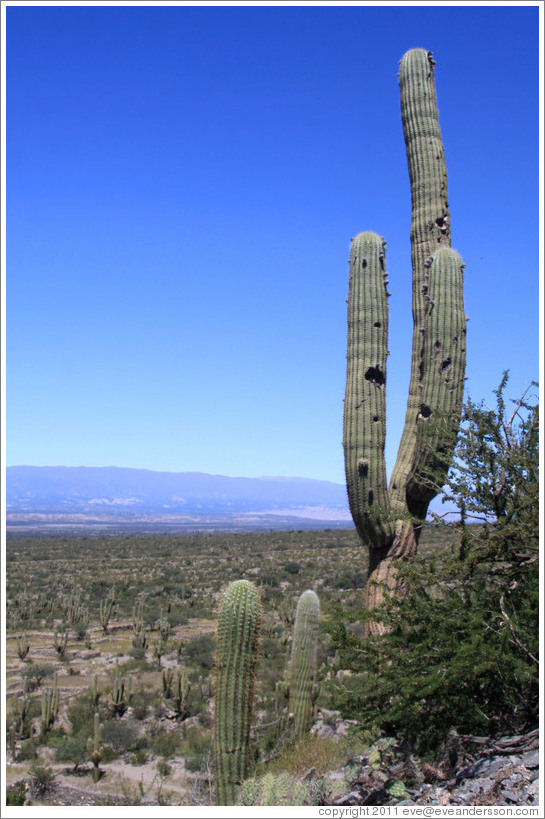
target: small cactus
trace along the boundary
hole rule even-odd
[[[259,779],[247,779],[241,786],[239,806],[299,806],[315,804],[311,787],[308,782],[299,780],[288,773],[283,772],[275,775],[270,773]]]
[[[320,611],[320,605],[318,595],[313,590],[306,590],[300,597],[296,609],[289,674],[289,710],[294,716],[294,729],[295,737],[299,737],[309,729],[312,720],[313,708],[319,692],[319,688],[315,679],[316,668],[317,645]]]
[[[27,691],[28,685],[26,676],[23,680],[23,685],[22,696],[20,700],[17,701],[19,722],[18,733],[21,738],[25,738],[28,734],[27,727],[27,718],[29,714],[30,705],[31,701]]]
[[[53,646],[55,649],[59,658],[63,658],[65,654],[66,649],[68,640],[68,630],[66,629],[61,632],[60,638],[57,630],[55,628],[53,639]]]
[[[240,783],[245,779],[249,763],[249,739],[254,692],[255,672],[258,656],[258,646],[261,624],[261,604],[259,591],[251,581],[239,580],[231,583],[220,597],[217,632],[214,744],[214,762],[217,805],[235,805]]]
[[[95,707],[98,705],[101,694],[98,688],[98,675],[94,673],[92,686],[91,691],[91,697],[93,704]]]
[[[101,773],[99,766],[103,752],[103,748],[101,744],[102,736],[103,726],[100,722],[98,712],[95,712],[94,719],[94,728],[93,737],[87,739],[87,750],[89,757],[93,764],[93,780],[95,783],[99,781]]]
[[[17,652],[19,657],[23,662],[29,652],[30,648],[30,644],[26,632],[21,636],[17,636]]]
[[[16,724],[14,723],[9,726],[7,739],[8,741],[8,746],[10,750],[12,761],[16,763],[17,757],[16,732]]]

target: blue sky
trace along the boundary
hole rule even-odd
[[[504,369],[512,371],[508,394],[515,398],[539,373],[539,12],[537,6],[340,5],[327,6],[47,6],[8,6],[6,30],[7,259],[6,356],[7,464],[121,466],[245,476],[282,475],[344,481],[342,429],[346,342],[349,237],[365,229],[385,235],[391,297],[387,397],[387,465],[392,468],[405,414],[411,346],[410,192],[399,108],[398,61],[407,49],[418,46],[435,52],[437,94],[448,172],[453,244],[465,261],[465,304],[468,317],[467,394],[490,401]]]

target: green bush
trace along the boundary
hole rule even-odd
[[[125,722],[115,719],[104,721],[103,726],[102,741],[105,746],[109,746],[116,754],[121,754],[130,749],[137,737],[137,731],[133,726]]]
[[[214,665],[214,659],[215,643],[214,638],[210,635],[203,635],[192,639],[184,646],[184,653],[188,663],[210,671]]]
[[[53,675],[55,669],[52,664],[34,664],[25,667],[23,678],[27,680],[27,690],[30,691],[40,686],[44,679]]]
[[[461,520],[450,527],[450,544],[439,549],[431,558],[419,557],[400,568],[408,594],[373,614],[388,627],[388,634],[363,640],[347,626],[342,609],[336,608],[330,630],[333,638],[332,648],[340,651],[339,665],[355,673],[331,687],[333,701],[346,717],[354,717],[368,727],[379,720],[383,730],[402,735],[424,754],[432,754],[453,727],[462,735],[494,735],[520,732],[537,725],[538,695],[539,576],[538,571],[539,497],[538,405],[536,396],[526,394],[508,411],[502,396],[507,382],[506,374],[497,391],[496,411],[468,401],[464,410],[454,464],[449,475],[449,496],[461,511]],[[437,526],[438,542],[445,542],[441,526]]]
[[[204,732],[195,726],[191,726],[188,730],[185,738],[182,743],[181,751],[181,755],[184,759],[186,769],[191,772],[197,772],[201,769],[211,750],[211,737],[208,732]]]
[[[155,755],[168,759],[177,756],[181,748],[181,739],[179,731],[159,731],[151,738],[151,746]]]
[[[6,806],[20,806],[24,805],[26,797],[26,784],[23,780],[9,785],[6,789]]]
[[[88,757],[86,741],[83,736],[73,736],[65,739],[57,748],[55,754],[56,761],[61,762],[70,762],[74,764],[74,771],[77,771],[78,767],[84,764],[88,761]]]
[[[35,760],[37,757],[37,752],[38,744],[37,740],[33,739],[29,739],[21,744],[21,748],[17,753],[17,761],[26,761]]]
[[[30,767],[31,785],[34,790],[41,794],[45,793],[50,787],[55,777],[55,775],[51,768],[41,764],[35,763]]]
[[[86,742],[88,736],[93,736],[94,726],[94,715],[96,707],[91,694],[86,692],[78,697],[68,708],[68,718],[72,726],[72,731],[73,735],[82,735]]]

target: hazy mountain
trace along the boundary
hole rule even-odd
[[[298,478],[237,478],[201,473],[177,473],[113,467],[48,467],[14,466],[6,469],[6,509],[8,518],[23,514],[42,513],[84,514],[98,516],[133,517],[140,514],[187,515],[256,513],[283,514],[325,519],[350,520],[345,486],[326,481]]]

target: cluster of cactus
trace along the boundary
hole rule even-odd
[[[249,743],[254,694],[254,689],[262,613],[260,593],[251,581],[239,580],[231,583],[221,596],[218,613],[216,658],[215,670],[216,676],[214,739],[214,760],[216,795],[216,805],[236,805],[239,784],[246,778],[249,761]]]
[[[94,724],[93,737],[87,738],[87,751],[90,759],[93,765],[93,781],[98,782],[101,774],[99,766],[102,759],[103,752],[103,748],[101,744],[102,738],[103,725],[100,722],[98,712],[95,712],[94,719]]]
[[[20,659],[24,661],[29,652],[30,648],[30,643],[28,637],[26,633],[16,638],[17,652]]]
[[[107,633],[108,629],[109,623],[115,611],[116,599],[116,593],[115,586],[112,586],[106,599],[100,601],[99,610],[99,621],[104,633]]]
[[[289,711],[293,716],[294,732],[296,739],[307,732],[311,724],[314,707],[319,691],[319,685],[316,679],[316,665],[320,610],[320,603],[317,594],[311,590],[306,590],[299,598],[296,609],[289,672]]]
[[[59,694],[57,680],[57,675],[54,676],[53,688],[42,692],[42,703],[41,724],[42,734],[45,735],[51,730],[59,711]]]
[[[164,669],[162,675],[163,695],[164,699],[173,709],[177,718],[184,719],[189,715],[188,700],[191,688],[191,684],[187,677],[187,673],[185,669],[177,668],[174,676],[174,668]]]
[[[64,657],[67,645],[68,639],[68,630],[64,629],[60,634],[56,628],[53,635],[53,646],[59,658]]]
[[[21,698],[17,700],[17,708],[19,724],[18,727],[18,733],[19,737],[24,738],[28,735],[27,721],[30,711],[31,700],[28,694],[28,680],[24,676],[23,681],[22,694]]]
[[[72,589],[70,593],[67,597],[62,598],[59,604],[67,625],[73,626],[76,624],[87,624],[89,620],[89,613],[88,609],[83,603],[81,590],[77,589]]]
[[[112,684],[111,695],[113,712],[116,717],[121,716],[125,713],[132,698],[132,677],[129,673],[128,679],[124,677],[119,670],[118,663],[116,663],[116,672]]]
[[[147,630],[145,624],[143,612],[144,605],[144,601],[140,598],[133,608],[133,620],[132,624],[133,632],[132,644],[134,648],[143,650],[144,652],[148,645],[148,641]]]
[[[258,645],[261,629],[261,601],[258,589],[249,581],[239,580],[230,584],[220,598],[218,620],[216,662],[214,756],[217,805],[235,805],[240,784],[244,781],[249,761],[249,743]],[[320,608],[318,596],[311,590],[307,590],[300,596],[296,609],[290,662],[287,681],[279,681],[275,686],[277,722],[286,722],[286,737],[298,738],[309,729],[319,688],[316,679],[316,663]],[[256,801],[242,804],[309,804],[304,802],[266,802]],[[289,698],[288,719],[283,721],[283,702]],[[293,799],[293,788],[290,793]]]
[[[100,699],[101,693],[98,687],[98,675],[94,673],[93,677],[93,681],[91,689],[91,700],[95,708],[98,704]]]
[[[389,595],[400,591],[395,561],[414,555],[429,503],[445,482],[460,421],[464,384],[466,320],[463,304],[463,262],[452,248],[445,159],[438,119],[434,81],[434,62],[431,53],[419,48],[408,51],[400,62],[401,113],[408,160],[412,202],[413,332],[411,371],[406,417],[397,458],[388,487],[384,460],[386,363],[388,352],[388,296],[384,238],[366,231],[351,241],[348,307],[348,345],[343,437],[347,490],[351,514],[363,544],[369,548],[369,571],[364,603],[372,611]],[[369,631],[383,632],[381,624],[370,624]]]
[[[240,791],[239,805],[244,806],[299,806],[320,804],[315,799],[315,793],[310,783],[296,778],[288,773],[283,772],[278,774],[269,773],[258,779],[249,779],[243,782]]]

